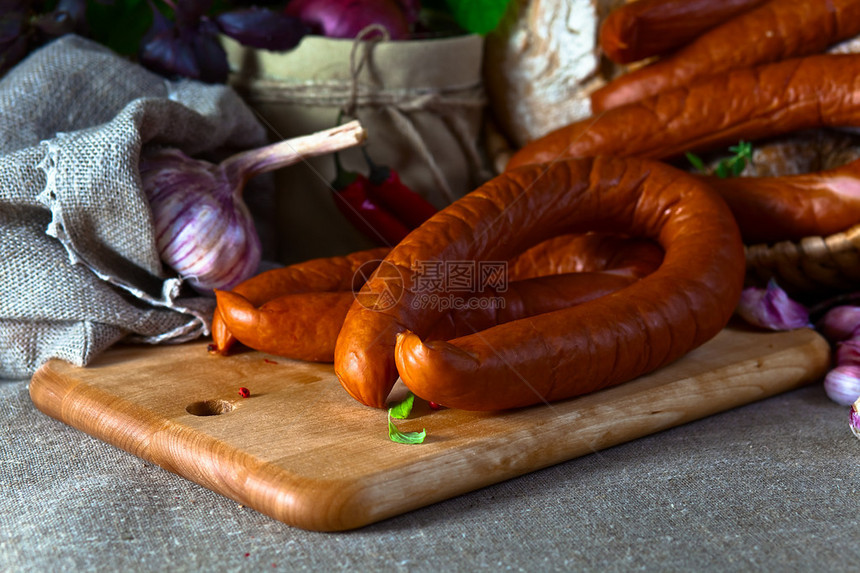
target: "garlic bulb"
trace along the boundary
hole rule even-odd
[[[143,189],[147,196],[153,213],[157,248],[162,260],[200,292],[210,294],[214,288],[227,290],[256,273],[261,257],[260,241],[250,212],[241,195],[246,182],[256,175],[297,163],[306,158],[327,154],[358,145],[366,139],[366,133],[357,120],[331,129],[282,141],[271,145],[237,154],[216,165],[205,161],[193,159],[176,149],[157,149],[144,152],[139,165]]]

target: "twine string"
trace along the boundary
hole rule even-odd
[[[480,181],[489,177],[471,129],[463,115],[463,111],[480,109],[487,103],[480,78],[471,84],[444,88],[427,87],[394,89],[363,84],[360,80],[363,71],[372,64],[373,50],[379,42],[389,40],[390,36],[387,30],[379,24],[373,24],[363,29],[356,37],[350,52],[350,81],[321,81],[294,83],[261,79],[253,82],[248,96],[258,101],[282,102],[301,105],[339,107],[343,119],[357,119],[360,109],[377,109],[385,112],[398,132],[406,139],[425,165],[434,182],[449,203],[457,199],[443,170],[439,164],[413,116],[420,112],[430,112],[443,121],[451,134],[462,148],[472,174]]]

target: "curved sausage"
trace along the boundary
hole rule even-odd
[[[334,369],[343,387],[355,398],[368,406],[383,407],[398,374],[416,395],[449,406],[467,409],[501,409],[560,399],[626,381],[673,361],[713,337],[729,320],[739,299],[745,274],[744,250],[734,218],[721,198],[696,178],[665,165],[647,160],[598,157],[561,161],[548,165],[533,165],[502,174],[438,213],[393,249],[384,261],[400,271],[406,288],[394,307],[374,309],[352,304],[336,344]],[[437,311],[414,311],[413,262],[424,260],[491,260],[508,257],[556,234],[608,229],[658,241],[666,253],[662,265],[653,273],[621,291],[574,307],[517,320],[448,342],[438,341],[422,342],[440,316]],[[364,287],[365,292],[384,287],[374,274]]]
[[[662,260],[662,249],[653,242],[603,234],[584,234],[575,236],[566,235],[543,242],[512,260],[507,269],[508,284],[504,292],[488,289],[475,296],[447,298],[428,292],[424,304],[456,306],[434,326],[433,337],[446,339],[481,330],[500,323],[580,303],[621,289],[657,268]],[[258,307],[240,293],[216,290],[218,314],[226,332],[249,348],[294,359],[324,362],[332,362],[335,342],[350,305],[355,298],[354,291],[292,293],[273,298]],[[342,276],[342,283],[353,277]]]
[[[767,0],[637,0],[614,9],[606,18],[600,28],[599,40],[601,48],[608,58],[614,62],[624,64],[667,53],[687,44],[708,30],[760,4]]]
[[[238,341],[256,350],[293,359],[320,362],[333,362],[336,339],[355,296],[352,291],[318,292],[285,295],[274,299],[257,308],[245,298],[235,292],[215,290],[222,318],[232,334]],[[463,305],[452,309],[432,328],[432,337],[444,340],[473,333],[501,323],[578,304],[620,290],[635,281],[636,277],[608,272],[587,272],[542,277],[509,283],[506,292],[489,291],[468,299],[451,299]],[[436,298],[435,305],[444,305],[449,299]],[[433,304],[432,299],[427,299],[425,306]]]
[[[687,151],[700,151],[726,147],[741,140],[752,141],[804,129],[827,127],[860,126],[860,109],[856,95],[860,90],[860,54],[811,56],[729,72],[701,80],[689,86],[664,92],[637,102],[616,108],[558,129],[524,146],[511,157],[507,169],[527,164],[551,162],[564,157],[581,157],[599,155],[632,156],[662,159],[676,157]]]
[[[672,54],[654,63],[622,75],[591,94],[591,109],[593,114],[639,100],[666,90],[689,84],[696,79],[732,70],[823,52],[827,47],[860,34],[860,0],[772,0],[767,3],[744,13],[705,33],[696,40]]]
[[[815,173],[777,177],[737,177],[725,178],[709,177],[706,182],[724,197],[734,214],[745,242],[750,243],[796,240],[812,236],[824,236],[844,231],[860,222],[860,158],[840,167]]]
[[[556,274],[606,271],[625,276],[640,278],[650,273],[659,266],[663,258],[663,249],[653,241],[609,233],[584,233],[575,235],[563,235],[546,240],[516,256],[508,264],[508,274],[510,281]]]
[[[362,269],[369,275],[375,268],[372,261],[380,261],[390,251],[386,246],[357,252],[342,256],[314,259],[267,271],[250,278],[233,288],[232,292],[238,294],[247,299],[250,304],[256,307],[282,295],[299,293],[350,290],[357,270],[364,265],[369,264]],[[224,322],[217,306],[212,318],[213,353],[227,354],[236,341]]]
[[[250,348],[267,353],[299,360],[330,363],[333,359],[333,347],[344,318],[354,299],[352,291],[314,292],[283,295],[267,302],[258,308],[239,293],[215,290],[223,321],[237,340]]]

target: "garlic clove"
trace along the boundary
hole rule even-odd
[[[836,364],[841,366],[844,365],[860,366],[860,339],[854,338],[839,343],[836,353]]]
[[[835,343],[845,340],[854,336],[856,332],[860,331],[860,306],[846,305],[831,308],[824,316],[818,324],[819,331],[831,342]]]
[[[840,365],[833,369],[825,376],[824,383],[824,388],[828,397],[835,402],[842,405],[851,405],[860,398],[860,366],[854,365]]]
[[[765,289],[750,286],[743,291],[736,311],[739,316],[752,325],[777,331],[811,327],[808,308],[791,299],[784,290],[777,285],[775,281],[771,280]]]

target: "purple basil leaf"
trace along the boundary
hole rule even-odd
[[[2,75],[14,66],[26,56],[30,48],[27,36],[24,32],[24,17],[23,13],[12,12],[4,14],[0,17],[0,75]]]
[[[23,35],[24,27],[24,21],[25,15],[20,12],[11,12],[0,15],[0,46],[2,46],[13,43]]]
[[[419,0],[398,0],[398,1],[408,22],[413,25],[419,20],[420,12],[422,8],[421,1]]]
[[[218,38],[218,29],[212,21],[205,19],[199,23],[198,32],[192,35],[193,52],[200,72],[198,79],[210,83],[226,83],[229,73],[229,65],[226,53]]]
[[[174,12],[177,24],[179,28],[190,27],[196,27],[197,23],[205,16],[212,6],[212,0],[175,0],[171,3],[174,7]]]
[[[177,75],[196,79],[200,73],[193,50],[190,45],[181,38],[176,26],[165,17],[150,0],[149,4],[153,13],[153,25],[143,38],[139,58],[142,64],[151,70],[168,77]]]
[[[244,45],[264,49],[276,51],[284,51],[294,48],[299,42],[311,30],[298,18],[283,13],[261,8],[254,7],[246,9],[237,10],[220,14],[216,19],[217,24],[222,32]]]
[[[2,17],[20,15],[21,17],[29,11],[31,3],[27,0],[0,0],[0,13]]]
[[[31,21],[32,26],[48,37],[58,37],[68,33],[77,33],[81,35],[86,35],[88,31],[86,16],[86,0],[60,0],[53,11],[36,16]]]
[[[71,22],[72,31],[81,35],[85,35],[88,31],[87,19],[86,14],[87,8],[87,4],[86,0],[60,0],[57,4],[54,10],[54,14],[65,13]]]
[[[144,38],[139,60],[148,68],[167,77],[182,76],[210,83],[223,83],[227,80],[229,69],[226,54],[218,39],[218,30],[214,23],[204,17],[194,22],[185,25],[173,24],[150,3],[153,11],[153,25]]]
[[[140,55],[141,62],[149,69],[167,77],[172,77],[177,75],[197,79],[200,75],[200,70],[198,66],[193,48],[189,42],[184,41],[172,32],[166,32],[155,36],[147,41],[142,48]]]

